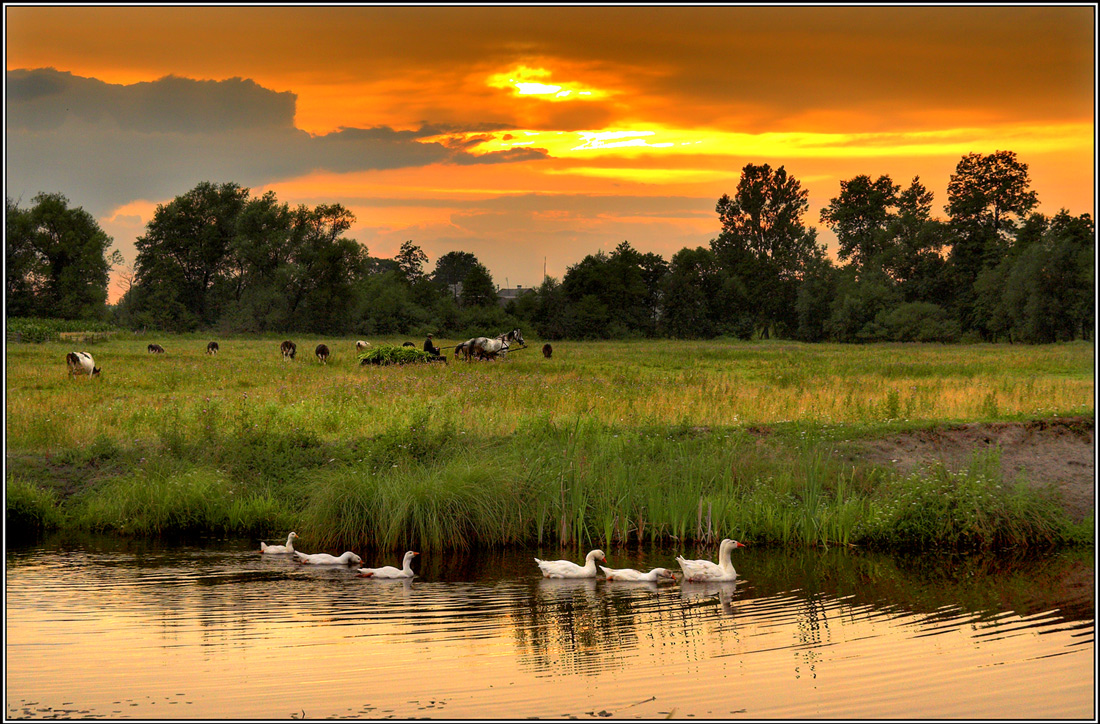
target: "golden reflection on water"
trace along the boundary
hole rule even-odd
[[[709,718],[1092,718],[1094,711],[1092,561],[1065,558],[1017,563],[959,562],[932,574],[908,561],[862,555],[805,556],[754,550],[739,567],[752,577],[733,583],[632,583],[541,579],[527,553],[497,553],[445,567],[437,560],[412,581],[357,579],[351,569],[302,566],[225,543],[208,548],[66,549],[45,547],[7,554],[7,717],[224,718],[358,717],[515,718],[526,717]],[[637,553],[615,552],[616,565],[646,568],[664,552]]]

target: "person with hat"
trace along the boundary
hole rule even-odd
[[[440,349],[434,346],[432,342],[432,335],[428,334],[423,346],[423,351],[427,352],[435,356],[440,356]]]

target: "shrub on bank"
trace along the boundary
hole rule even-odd
[[[1036,546],[1043,547],[1083,541],[1079,527],[1071,523],[1052,492],[1041,492],[1020,481],[1006,484],[1000,473],[1000,450],[994,449],[986,453],[974,455],[968,469],[953,473],[939,462],[926,470],[894,481],[881,490],[874,514],[862,527],[861,538],[872,544],[909,549],[934,548],[962,550]]]

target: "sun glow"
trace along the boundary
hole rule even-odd
[[[545,69],[520,66],[511,71],[494,74],[488,78],[487,83],[491,88],[512,89],[516,96],[538,96],[548,100],[574,100],[578,98],[593,99],[606,96],[605,92],[586,88],[582,90],[577,83],[563,84],[550,82],[551,71]]]
[[[1092,124],[1054,124],[1050,125],[1023,125],[996,129],[969,127],[927,132],[865,133],[772,132],[756,134],[703,129],[678,129],[655,126],[645,130],[610,129],[560,133],[543,133],[532,143],[531,139],[537,132],[519,131],[495,135],[479,146],[483,151],[497,151],[519,146],[542,148],[553,158],[582,158],[602,155],[632,157],[651,154],[745,156],[780,158],[858,158],[952,156],[976,151],[993,152],[989,139],[996,138],[997,147],[1009,145],[1020,154],[1081,150],[1081,138],[1092,136]],[[523,141],[516,137],[522,134],[528,136]]]

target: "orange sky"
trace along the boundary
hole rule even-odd
[[[745,163],[784,165],[810,192],[810,224],[846,178],[886,174],[905,186],[915,174],[936,194],[936,211],[942,213],[948,179],[962,154],[1012,150],[1028,166],[1043,212],[1094,213],[1094,7],[710,7],[702,8],[214,7],[7,7],[7,195],[27,202],[37,191],[60,191],[96,215],[128,260],[155,207],[202,181],[234,181],[292,204],[343,203],[358,216],[350,234],[377,256],[392,256],[407,238],[423,247],[431,261],[453,249],[474,252],[501,285],[536,285],[545,270],[558,278],[585,255],[629,240],[635,248],[670,256],[684,246],[705,245],[718,231],[714,201],[733,190]]]

